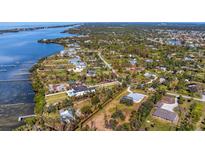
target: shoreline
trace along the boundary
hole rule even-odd
[[[34,114],[38,114],[36,115],[43,113],[42,108],[45,104],[45,92],[42,85],[41,81],[35,76],[35,74],[41,63],[49,57],[53,56],[61,52],[59,51],[57,51],[52,54],[44,57],[43,57],[36,62],[30,69],[29,71],[31,74],[30,78],[32,88],[34,92]],[[62,46],[64,50],[65,48],[65,44],[58,41],[59,40],[67,38],[73,39],[71,38],[76,36],[70,36],[72,37],[67,36],[69,37],[63,37],[52,39],[40,40],[36,41],[39,43],[50,44],[56,44]],[[40,97],[40,100],[37,101],[36,98],[37,98]],[[78,24],[74,24],[70,27],[77,25]],[[69,33],[68,31],[66,32],[62,31],[65,33]],[[47,42],[48,40],[53,42]],[[36,86],[36,83],[40,84]]]
[[[43,87],[43,83],[41,83],[41,82],[36,75],[35,76],[37,70],[43,61],[47,59],[47,58],[55,55],[59,53],[61,51],[56,51],[56,52],[50,55],[43,57],[36,62],[30,69],[29,71],[31,74],[30,78],[28,79],[30,79],[32,88],[34,92],[34,113],[37,114],[37,115],[42,113],[43,112],[43,108],[42,108],[45,104],[45,92],[43,88],[41,87]],[[64,49],[66,47],[62,44],[55,42],[56,43],[52,42],[55,44],[61,45]],[[40,98],[38,101],[37,98],[38,98],[40,97]],[[51,44],[49,43],[44,43],[47,44]],[[39,41],[38,39],[38,43],[40,43]],[[60,39],[62,39],[61,37]]]
[[[19,116],[24,116],[28,114],[37,112],[40,113],[38,106],[36,102],[36,97],[37,97],[39,93],[44,97],[44,94],[43,96],[40,89],[40,92],[36,89],[33,83],[35,79],[34,78],[33,76],[36,69],[35,69],[41,61],[60,52],[63,49],[57,49],[55,52],[39,59],[34,63],[33,63],[31,67],[28,71],[32,73],[30,77],[28,77],[28,81],[29,79],[31,83],[30,84],[34,93],[34,96],[33,103],[18,103],[12,104],[14,103],[4,104],[0,104],[0,107],[6,109],[6,114],[8,117],[7,112],[9,112],[20,105],[22,107],[19,107],[24,109],[21,111],[25,111],[26,112],[22,114],[17,113],[16,111],[11,113],[12,115],[7,118],[10,119],[5,121],[3,117],[0,120],[2,121],[2,125],[0,125],[3,129],[3,127],[5,128],[4,130],[8,129],[9,130],[15,130],[22,126],[22,122],[21,124],[17,124],[19,123],[15,122],[15,119],[18,119]],[[69,25],[51,26],[37,27],[25,29],[24,28],[19,30],[14,32],[27,31],[48,28],[61,28],[65,27],[72,28],[74,25],[74,27],[79,24],[71,24]],[[64,47],[62,44],[56,43],[54,44],[59,45],[64,49]],[[39,43],[37,38],[36,43]],[[5,127],[4,126],[4,122],[6,122]],[[6,31],[9,33],[9,31],[5,30]],[[42,98],[43,102],[45,101]],[[1,35],[1,31],[0,29],[0,33]],[[10,120],[11,118],[11,122],[9,122]],[[42,103],[39,104],[42,105]],[[59,37],[62,38],[64,37]],[[27,111],[28,108],[28,113]],[[13,115],[15,114],[16,116]],[[57,36],[56,38],[58,38]],[[43,89],[42,87],[41,89]]]

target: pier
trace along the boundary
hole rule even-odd
[[[35,117],[37,115],[33,114],[31,115],[19,116],[18,119],[19,122],[26,118]]]

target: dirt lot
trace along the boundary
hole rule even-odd
[[[139,106],[140,105],[136,103],[132,106],[130,106],[128,107],[122,104],[119,104],[121,97],[128,94],[127,90],[124,91],[116,97],[109,103],[100,111],[90,119],[88,119],[90,120],[83,125],[90,125],[88,126],[97,128],[98,131],[109,131],[112,129],[105,128],[105,118],[106,116],[108,120],[109,119],[114,111],[115,111],[116,107],[121,110],[122,110],[126,117],[125,122],[129,120],[129,116],[130,114],[133,110],[137,110]]]

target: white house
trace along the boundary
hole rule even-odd
[[[69,108],[66,110],[63,109],[59,111],[61,121],[68,123],[69,123],[73,120],[75,120],[74,111],[70,108]]]
[[[86,86],[80,85],[82,86],[77,86],[73,88],[72,89],[67,91],[68,96],[72,97],[75,96],[75,97],[82,96],[86,94],[95,92],[95,88],[89,88]]]

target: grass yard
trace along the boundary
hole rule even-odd
[[[67,92],[63,92],[61,93],[57,93],[54,95],[47,96],[45,97],[46,101],[47,104],[50,105],[57,102],[67,99],[68,97],[66,93]]]
[[[77,101],[73,102],[74,105],[74,109],[78,110],[76,109],[81,109],[83,107],[87,105],[91,105],[90,100],[91,99],[83,99],[85,100]]]
[[[160,120],[151,116],[149,116],[141,128],[148,128],[149,131],[174,131],[176,129],[176,125],[173,124],[162,120]]]

